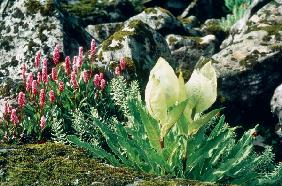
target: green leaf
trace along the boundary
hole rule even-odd
[[[150,143],[153,148],[160,152],[161,150],[159,142],[160,136],[160,130],[158,122],[149,115],[141,106],[137,106],[140,113],[140,116],[143,124]]]
[[[108,153],[104,150],[98,147],[94,146],[92,146],[88,143],[82,141],[77,137],[74,135],[68,135],[67,138],[68,140],[78,146],[88,150],[91,154],[98,158],[104,159],[111,163],[112,165],[117,166],[121,166],[121,165],[117,159],[112,155]]]
[[[188,99],[179,103],[179,104],[172,107],[168,110],[168,118],[167,122],[169,123],[164,123],[162,126],[160,136],[160,138],[164,138],[167,133],[168,133],[171,128],[178,120],[182,114],[187,104]]]
[[[212,118],[213,117],[222,110],[220,109],[215,109],[215,110],[208,112],[210,113],[205,114],[196,120],[189,124],[188,133],[188,135],[190,135],[194,133],[201,127],[209,122]]]

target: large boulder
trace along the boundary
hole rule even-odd
[[[50,54],[57,43],[61,45],[63,52],[69,55],[73,55],[76,54],[79,46],[89,47],[91,36],[85,31],[77,25],[75,19],[59,11],[56,1],[45,1],[40,2],[35,0],[6,0],[1,2],[1,11],[0,13],[2,17],[0,20],[0,68],[1,66],[0,75],[0,87],[7,82],[4,82],[10,79],[15,80],[20,79],[20,69],[23,63],[26,63],[28,70],[32,70],[35,55],[38,50],[41,50],[43,56],[49,57],[48,54]]]
[[[118,22],[116,23],[105,23],[93,25],[89,25],[85,28],[88,33],[93,37],[97,40],[95,41],[101,42],[103,41],[113,34],[121,28],[123,24],[122,22]]]
[[[148,25],[153,29],[157,31],[163,35],[166,35],[172,33],[176,33],[174,34],[181,33],[185,33],[186,31],[183,25],[180,20],[179,20],[174,16],[167,10],[159,7],[154,7],[156,8],[148,8],[139,14],[130,18],[127,22],[127,23],[132,21],[135,20],[140,20]]]
[[[142,81],[147,80],[150,71],[160,56],[170,61],[170,51],[168,46],[164,38],[157,32],[141,21],[135,20],[127,23],[118,31],[111,36],[103,42],[97,52],[97,57],[99,66],[111,72],[113,72],[119,60],[124,57],[126,61],[128,67],[139,75]]]
[[[178,71],[180,70],[183,72],[185,80],[188,80],[195,66],[198,61],[202,56],[206,57],[210,57],[214,54],[215,48],[215,36],[213,35],[208,35],[204,37],[184,36],[171,34],[167,36],[166,35],[166,40],[171,51],[173,62],[172,66]]]
[[[272,113],[275,114],[275,115],[278,119],[278,124],[282,126],[282,84],[280,85],[276,88],[272,97],[271,102],[270,104]],[[282,138],[282,134],[281,132],[281,136]]]
[[[282,82],[282,11],[282,6],[274,2],[268,4],[256,13],[248,22],[249,27],[246,31],[234,35],[231,42],[224,41],[229,44],[218,53],[211,57],[218,63],[214,63],[218,75],[219,99],[222,105],[226,106],[226,113],[233,122],[269,122],[271,119],[271,115],[269,105],[270,100],[275,88]]]

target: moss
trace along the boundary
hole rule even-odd
[[[76,182],[79,185],[92,185],[92,183],[99,183],[107,185],[125,185],[133,182],[136,177],[142,178],[151,176],[135,172],[129,169],[115,168],[104,165],[86,155],[84,151],[78,150],[65,145],[59,144],[45,143],[47,144],[34,144],[19,146],[9,146],[5,148],[11,149],[3,153],[0,153],[0,157],[4,163],[2,164],[4,172],[4,176],[1,181],[5,185],[75,185]]]
[[[209,183],[200,182],[196,181],[186,180],[177,179],[173,180],[174,179],[168,180],[170,179],[165,180],[161,179],[153,179],[155,180],[143,181],[138,184],[138,186],[179,186],[183,185],[192,186],[215,186],[215,184]]]
[[[130,58],[128,57],[124,57],[126,64],[126,68],[130,70],[135,71],[136,70],[134,61]]]
[[[239,61],[239,64],[242,66],[248,67],[252,67],[256,65],[254,64],[257,64],[259,56],[260,56],[259,52],[255,50],[254,52],[249,55],[246,56],[245,59]]]
[[[177,39],[175,37],[171,36],[168,38],[169,44],[170,45],[171,45],[175,43],[176,41],[177,43]]]
[[[78,15],[83,17],[88,15],[94,11],[97,4],[96,0],[80,0],[79,2],[72,4],[64,4],[62,5],[64,9],[71,13]]]
[[[41,5],[39,1],[37,0],[27,0],[24,5],[26,8],[28,13],[33,14],[35,14],[39,12],[42,14],[40,15],[47,16],[51,16],[53,13],[55,9],[55,5],[53,1],[54,0],[46,0],[45,5]]]
[[[123,30],[116,32],[107,39],[102,43],[102,48],[103,50],[112,51],[118,50],[122,48],[124,46],[120,43],[125,39],[125,37],[133,34],[133,32],[129,31],[121,31]],[[113,47],[109,46],[112,44],[113,40],[117,41],[117,45]]]
[[[147,14],[157,14],[157,12],[156,8],[147,8],[143,11]]]
[[[160,7],[160,9],[159,7],[160,11],[173,17],[175,16],[168,10]]]
[[[276,44],[274,44],[270,46],[270,49],[274,52],[278,51],[282,51],[282,45]]]

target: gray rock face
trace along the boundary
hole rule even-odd
[[[273,96],[271,100],[270,107],[271,105],[271,112],[275,114],[277,117],[279,121],[279,125],[281,125],[282,127],[282,84],[278,86],[275,90]]]
[[[219,82],[219,97],[221,102],[233,113],[233,117],[238,114],[245,117],[252,117],[249,115],[252,111],[254,118],[258,119],[264,115],[260,114],[269,108],[269,101],[274,90],[282,81],[282,33],[281,29],[282,21],[282,7],[274,3],[270,3],[260,10],[251,18],[247,24],[250,25],[246,32],[234,35],[232,43],[225,41],[225,43],[230,43],[218,53],[211,57],[219,63],[214,64],[217,71]],[[236,107],[236,115],[234,110]],[[269,109],[267,112],[270,114]]]
[[[89,25],[86,27],[86,31],[99,42],[101,42],[103,41],[110,36],[116,31],[124,24],[122,23],[104,23],[106,24]]]
[[[119,60],[123,57],[126,59],[127,67],[131,70],[135,72],[139,75],[141,80],[148,79],[149,72],[156,62],[159,57],[162,57],[170,61],[170,51],[166,42],[164,38],[157,32],[152,29],[141,21],[131,21],[124,25],[120,30],[116,32],[106,40],[102,42],[100,47],[97,53],[100,66],[105,69],[113,72]]]
[[[58,4],[54,3],[42,5],[38,2],[38,4],[29,3],[30,1],[23,0],[7,1],[7,0],[1,3],[1,9],[2,19],[0,19],[0,68],[1,66],[0,75],[0,84],[7,80],[7,77],[14,80],[19,78],[20,69],[23,63],[27,63],[27,68],[32,71],[33,64],[35,55],[38,50],[41,50],[43,56],[49,57],[48,55],[52,54],[53,49],[57,43],[61,45],[63,52],[69,55],[72,55],[77,52],[79,46],[88,46],[91,39],[90,35],[79,27],[75,25],[75,20],[68,16],[61,13],[57,8]]]
[[[183,72],[185,80],[188,80],[196,64],[200,58],[202,56],[206,57],[210,57],[214,54],[215,46],[214,42],[215,42],[214,38],[211,40],[207,40],[205,39],[209,36],[203,37],[196,37],[184,36],[170,34],[170,35],[166,36],[166,40],[168,44],[171,51],[173,61],[173,65],[172,66],[178,70],[176,71],[180,70]],[[214,37],[213,35],[209,35],[212,37]]]
[[[171,33],[175,33],[177,32],[181,33],[185,33],[185,29],[181,22],[175,17],[167,10],[157,7],[155,8],[148,8],[139,14],[130,18],[126,23],[127,23],[134,20],[140,20],[148,25],[153,29],[164,35]]]

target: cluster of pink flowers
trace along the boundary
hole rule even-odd
[[[119,76],[120,74],[121,76],[121,73],[124,69],[125,71],[126,65],[126,63],[124,58],[121,58],[119,64],[120,65],[115,68],[115,75]]]
[[[101,89],[102,91],[106,86],[106,80],[104,78],[104,74],[102,73],[98,74],[95,74],[93,82],[95,86]]]
[[[53,52],[53,61],[56,66],[59,62],[60,56],[60,48],[58,44],[55,46],[55,48]]]
[[[96,43],[94,39],[93,38],[91,42],[90,53],[90,58],[91,62],[93,62],[94,56],[96,52]]]

